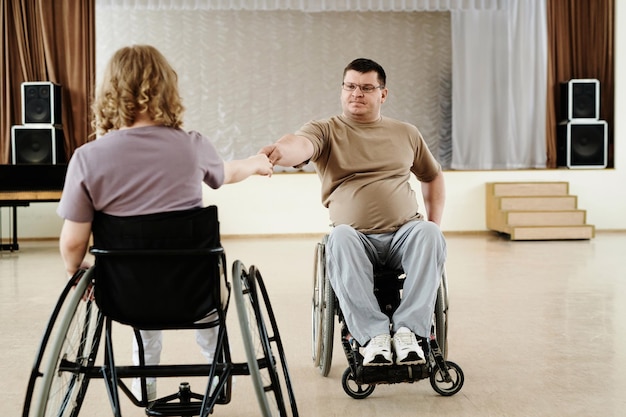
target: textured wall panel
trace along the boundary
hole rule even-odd
[[[260,10],[270,11],[283,10],[291,10],[311,12],[330,11],[392,11],[396,12],[419,11],[485,10],[498,10],[507,7],[509,0],[351,0],[347,1],[325,0],[96,0],[98,6],[109,8],[138,9],[178,9],[201,10]]]
[[[157,9],[153,10],[120,7],[110,8],[99,6],[96,11],[97,67],[98,80],[106,62],[120,46],[143,43],[155,45],[173,63],[179,75],[181,90],[186,108],[185,128],[198,130],[213,138],[225,159],[246,157],[286,133],[297,129],[308,120],[338,114],[341,110],[339,101],[343,67],[356,57],[368,57],[380,63],[387,72],[389,97],[383,108],[383,114],[416,124],[445,168],[448,163],[451,128],[451,55],[450,17],[448,12],[316,12],[286,11]]]

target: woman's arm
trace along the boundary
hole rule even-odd
[[[67,272],[69,276],[73,276],[79,268],[87,266],[84,261],[88,246],[91,233],[91,222],[82,223],[65,220],[62,229],[59,242],[60,250],[65,266]]]

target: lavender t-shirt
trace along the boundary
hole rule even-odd
[[[69,163],[64,188],[57,212],[63,218],[77,222],[91,222],[95,211],[120,216],[138,215],[189,209],[202,206],[202,181],[215,190],[224,183],[224,162],[209,139],[196,132],[160,126],[147,126],[110,132],[98,139],[76,149]]]

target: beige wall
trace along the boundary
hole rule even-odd
[[[626,230],[626,127],[620,117],[615,117],[615,169],[595,170],[549,170],[446,172],[447,192],[447,204],[442,227],[445,231],[485,231],[485,183],[496,181],[566,181],[570,183],[570,192],[578,196],[579,208],[587,210],[587,222],[596,226],[596,230]],[[319,182],[315,174],[278,174],[271,178],[252,178],[243,183],[227,186],[218,191],[206,190],[205,201],[219,206],[222,235],[235,235],[325,233],[328,229],[327,211],[319,203]],[[18,208],[19,236],[24,238],[57,237],[62,223],[55,213],[56,203],[39,203],[27,208]],[[625,54],[619,52],[626,52],[626,7],[623,2],[616,2],[615,74],[619,74],[626,70]],[[626,110],[626,85],[622,85],[620,76],[615,79],[615,114],[619,115]],[[8,209],[2,208],[2,234],[8,236]]]

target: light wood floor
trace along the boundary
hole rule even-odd
[[[428,381],[379,386],[368,399],[354,400],[346,395],[341,386],[341,376],[346,366],[345,356],[336,342],[331,374],[324,379],[311,364],[311,294],[314,247],[319,238],[224,239],[229,264],[237,259],[259,268],[269,289],[286,351],[301,416],[516,416],[624,416],[626,406],[626,233],[600,233],[589,241],[512,242],[495,235],[449,235],[447,270],[450,302],[449,359],[459,364],[465,373],[465,386],[453,397],[441,397],[432,390]],[[45,323],[64,284],[64,273],[55,242],[25,242],[16,253],[0,252],[0,416],[19,416],[21,412],[27,380]],[[231,404],[217,407],[215,416],[257,416],[258,412],[248,377],[236,377]],[[200,358],[192,335],[185,332],[171,332],[166,335],[163,363]],[[101,381],[92,381],[84,415],[95,417],[112,415]],[[231,305],[229,325],[234,360],[244,360],[235,309]],[[130,356],[130,334],[122,327],[117,334],[117,357]],[[124,403],[123,416],[144,416],[144,411]],[[179,381],[159,381],[159,394]]]

